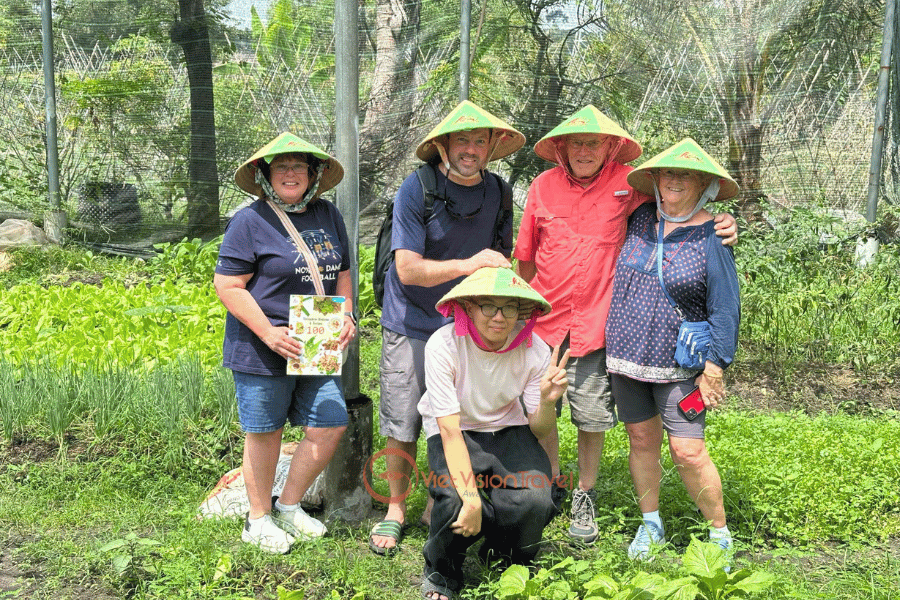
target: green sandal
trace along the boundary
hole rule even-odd
[[[370,532],[369,547],[374,553],[383,556],[391,556],[399,550],[399,544],[403,536],[403,526],[399,521],[387,519],[376,524]],[[380,547],[374,543],[373,536],[377,536],[388,537],[394,539],[395,545],[391,547]]]

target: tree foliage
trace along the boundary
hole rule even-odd
[[[314,3],[301,0],[276,0],[269,8],[267,20],[264,24],[255,6],[251,10],[251,31],[255,46],[256,57],[262,68],[273,68],[283,66],[292,69],[313,67],[314,75],[310,78],[322,85],[333,77],[334,61],[333,24],[334,0],[324,0]],[[316,57],[311,65],[310,55]]]
[[[836,80],[857,77],[870,50],[880,2],[873,0],[859,2],[848,0],[726,0],[714,3],[677,0],[627,0],[617,10],[617,29],[631,31],[630,38],[640,45],[640,66],[644,77],[651,81],[659,71],[666,71],[670,78],[655,80],[666,84],[645,92],[657,94],[662,113],[669,111],[690,118],[706,127],[717,122],[721,124],[719,132],[708,131],[698,136],[714,140],[720,135],[727,145],[726,166],[742,187],[741,212],[750,219],[760,216],[762,192],[761,163],[765,140],[774,119],[798,110],[811,111],[811,127],[826,127],[838,112],[834,109],[846,99],[847,85],[834,85]],[[684,89],[696,91],[694,102],[683,93]],[[688,102],[682,106],[672,105],[675,98]]]

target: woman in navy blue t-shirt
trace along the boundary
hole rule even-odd
[[[235,214],[226,227],[213,280],[217,294],[227,309],[223,365],[233,371],[241,426],[246,435],[242,469],[250,506],[241,539],[271,553],[287,553],[295,539],[307,539],[324,535],[325,525],[305,513],[298,503],[331,458],[348,422],[346,407],[337,376],[286,376],[287,360],[298,358],[303,350],[288,330],[289,297],[293,294],[317,295],[315,278],[320,278],[324,293],[347,298],[339,346],[344,349],[356,332],[351,303],[350,247],[343,219],[334,205],[317,197],[338,183],[344,172],[339,162],[324,151],[289,133],[283,133],[242,164],[234,174],[237,186],[260,199]],[[286,421],[304,428],[304,437],[295,450],[283,491],[272,509],[272,490]],[[278,213],[290,221],[303,243],[299,248]]]

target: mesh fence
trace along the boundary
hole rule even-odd
[[[521,206],[530,180],[548,166],[531,151],[532,145],[565,117],[590,102],[618,121],[644,145],[644,159],[689,134],[723,163],[742,186],[744,203],[763,198],[788,206],[812,202],[857,213],[865,212],[885,3],[865,0],[609,0],[605,1],[477,0],[472,2],[470,98],[524,132],[529,143],[516,154],[492,166],[513,182]],[[279,131],[291,131],[331,151],[334,147],[335,59],[334,0],[179,1],[63,0],[54,3],[53,25],[61,198],[74,238],[146,248],[159,241],[216,235],[229,214],[248,198],[233,184],[234,169]],[[459,0],[359,0],[361,238],[371,241],[386,201],[415,164],[414,147],[459,98]],[[4,0],[0,9],[0,213],[4,216],[40,216],[48,207],[40,2]],[[896,203],[900,195],[898,70],[894,69],[883,156],[881,203]]]

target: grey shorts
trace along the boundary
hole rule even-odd
[[[418,403],[425,391],[424,356],[426,341],[413,338],[382,328],[382,345],[380,365],[380,398],[379,423],[381,435],[403,442],[414,442],[418,439],[422,425],[422,419],[417,408]]]
[[[677,410],[677,403],[696,386],[693,379],[670,383],[656,383],[639,381],[622,375],[612,374],[612,389],[621,420],[625,423],[639,423],[652,418],[659,414],[664,428],[671,437],[700,439],[704,439],[704,434],[706,411],[704,411],[693,421],[688,420]]]
[[[588,432],[604,432],[614,428],[618,421],[609,382],[609,377],[606,370],[605,349],[600,349],[582,357],[570,358],[566,368],[568,376],[568,388],[566,395],[570,407],[572,423],[580,430]],[[560,356],[569,346],[568,335],[560,347]],[[558,416],[562,405],[558,403]]]

